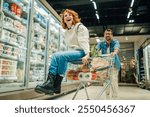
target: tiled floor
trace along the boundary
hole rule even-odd
[[[150,91],[145,89],[142,89],[138,87],[128,86],[119,86],[119,100],[150,100]],[[105,99],[104,97],[104,93],[100,98],[99,95],[100,91],[102,88],[102,86],[91,86],[87,88],[88,93],[90,98],[90,100],[101,100]],[[75,99],[76,100],[84,100],[88,99],[86,98],[85,89],[84,91],[83,89],[79,91]],[[54,100],[72,100],[73,96],[74,96],[75,92],[71,92],[73,93],[67,94],[65,95],[57,98]]]

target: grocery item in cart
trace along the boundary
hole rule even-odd
[[[95,70],[95,69],[104,67],[109,66],[109,63],[106,59],[102,58],[98,57],[100,58],[96,57],[98,58],[93,58],[91,62],[91,67],[92,65],[91,70]]]
[[[106,59],[102,58],[98,57],[100,58],[96,57],[98,58],[93,58],[91,62],[91,72],[98,68],[104,68],[110,65],[109,64],[109,63]],[[106,79],[108,78],[108,69],[104,69],[106,70],[97,71],[96,74],[97,76],[96,80],[100,81],[101,82],[102,82]]]

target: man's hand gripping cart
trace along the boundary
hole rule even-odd
[[[100,82],[97,80],[91,80],[91,76],[90,73],[93,72],[97,72],[107,70],[107,75],[106,73],[107,78],[104,81],[105,85],[103,87],[100,91],[99,95],[95,98],[98,99],[99,99],[108,87],[111,86],[112,88],[112,77],[111,77],[113,73],[114,61],[114,57],[111,57],[110,54],[104,54],[106,55],[102,55],[94,58],[89,58],[89,64],[88,66],[90,67],[90,71],[89,73],[85,73],[85,76],[82,72],[78,74],[78,78],[80,82],[80,83],[72,99],[73,100],[74,100],[80,89],[83,87],[85,91],[87,99],[88,100],[90,99],[88,94],[87,89],[86,87],[89,82]],[[102,61],[104,61],[106,62],[101,64]],[[94,66],[94,70],[93,68]]]

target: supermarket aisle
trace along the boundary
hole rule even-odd
[[[119,100],[150,100],[150,91],[148,90],[142,89],[137,87],[127,86],[120,86],[119,89]],[[90,99],[90,100],[94,100],[96,96],[98,96],[99,93],[102,87],[103,86],[91,86],[87,88]],[[78,100],[86,100],[86,95],[84,90],[83,89],[79,91],[75,99]],[[75,92],[68,94],[64,96],[54,99],[56,100],[71,100]],[[98,99],[102,100],[104,99],[104,95],[102,95],[101,98]]]

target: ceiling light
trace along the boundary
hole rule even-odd
[[[133,20],[129,20],[129,23],[133,23],[135,21]]]
[[[133,7],[134,1],[135,0],[132,0],[130,7]]]
[[[131,12],[128,12],[127,18],[128,20],[131,14]]]
[[[94,6],[95,11],[96,9],[97,11],[97,6],[95,1],[92,2]]]
[[[99,20],[99,15],[97,13],[95,14],[98,20]]]
[[[127,14],[127,18],[128,20],[130,16],[133,11],[131,10],[133,9],[129,9],[128,16]]]

